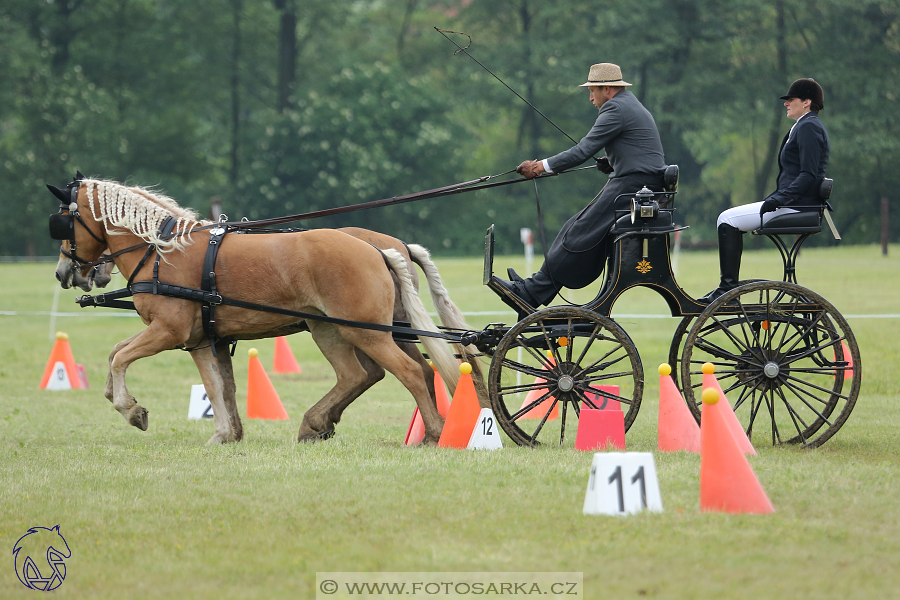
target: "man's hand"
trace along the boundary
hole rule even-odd
[[[542,161],[532,160],[522,162],[515,170],[529,180],[545,172]]]
[[[772,212],[776,211],[780,206],[776,201],[767,199],[762,204],[760,208],[760,215],[761,219],[765,213]]]
[[[611,174],[614,170],[611,166],[608,157],[605,156],[597,159],[597,167],[602,173],[607,174]]]

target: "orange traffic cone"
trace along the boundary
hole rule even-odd
[[[419,412],[418,406],[416,407],[405,438],[404,443],[407,446],[411,446],[420,444],[424,438],[425,430],[423,420]]]
[[[671,377],[671,367],[667,364],[661,364],[658,369],[660,376],[660,389],[658,423],[658,450],[664,452],[673,452],[683,450],[699,454],[701,448],[700,429],[682,396]]]
[[[553,420],[558,418],[559,414],[559,402],[555,403],[555,398],[551,395],[520,417],[522,419],[543,419],[549,408],[550,413],[546,420]],[[524,408],[534,402],[548,392],[547,388],[529,390],[520,409]],[[533,384],[541,384],[547,381],[543,378],[538,377]],[[555,366],[555,361],[550,352],[548,352],[549,363]],[[548,370],[545,366],[540,370]]]
[[[275,340],[273,367],[274,372],[280,374],[303,373],[291,350],[288,344],[286,337],[282,336],[277,336]]]
[[[466,449],[479,417],[481,409],[470,373],[472,369],[471,364],[463,362],[460,366],[461,376],[457,385],[439,441],[438,446]]]
[[[843,354],[843,359],[848,363],[844,369],[843,374],[844,379],[852,379],[854,371],[853,370],[854,364],[850,352],[849,348],[842,339],[841,343]],[[837,360],[836,352],[834,352],[835,360]]]
[[[434,383],[436,399],[437,409],[440,415],[445,418],[448,416],[449,410],[451,403],[447,390],[446,385],[438,372],[432,363],[430,363],[434,372]]]
[[[705,388],[702,395],[700,497],[700,507],[702,511],[768,514],[774,512],[774,508],[729,428],[725,419],[726,411],[718,409],[728,401],[714,388]]]
[[[429,363],[434,371],[434,384],[437,408],[440,415],[446,419],[448,415],[450,404],[450,400],[444,383],[440,375],[434,367],[433,363]],[[404,444],[408,446],[417,445],[423,441],[425,432],[424,423],[418,408],[416,407],[407,432]]]
[[[62,390],[69,389],[79,389],[83,388],[68,340],[68,334],[61,332],[56,332],[56,339],[38,389]]]
[[[732,432],[738,445],[744,453],[752,455],[758,455],[727,400],[718,381],[714,375],[715,371],[715,366],[708,362],[703,364],[701,370],[703,374],[702,388],[715,388],[720,394],[723,401],[719,407],[722,412],[729,428]]]
[[[247,418],[275,420],[289,419],[277,393],[258,358],[258,350],[252,347],[248,352],[249,359],[247,395]]]

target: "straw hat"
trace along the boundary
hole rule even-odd
[[[581,84],[579,87],[598,86],[631,86],[632,84],[623,81],[620,66],[610,63],[599,63],[591,66],[587,83]]]

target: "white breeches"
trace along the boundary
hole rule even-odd
[[[774,217],[795,212],[796,210],[784,207],[780,208],[775,211],[764,214],[761,222],[759,212],[763,202],[758,202],[734,207],[722,212],[719,216],[717,222],[717,227],[723,223],[731,226],[744,232],[748,232],[756,229]]]

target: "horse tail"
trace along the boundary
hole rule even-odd
[[[401,302],[410,319],[413,328],[437,333],[441,333],[425,309],[414,287],[405,258],[398,251],[384,248],[383,252],[390,268],[397,276],[400,283]],[[450,348],[446,342],[440,339],[427,336],[420,336],[419,338],[436,368],[452,393],[454,392],[459,378],[458,364]]]
[[[468,330],[469,326],[457,306],[452,302],[439,274],[436,266],[430,258],[430,254],[427,249],[417,244],[408,244],[407,247],[412,261],[422,269],[425,275],[433,303],[441,321],[444,326]]]
[[[451,299],[436,266],[430,257],[429,251],[421,245],[408,243],[407,247],[411,260],[420,267],[425,275],[431,297],[442,324],[447,327],[463,330],[471,329],[459,309]],[[479,351],[472,345],[464,347],[456,344],[456,351],[473,367],[472,376],[480,402],[485,407],[490,406],[488,399],[488,393],[477,358]]]

